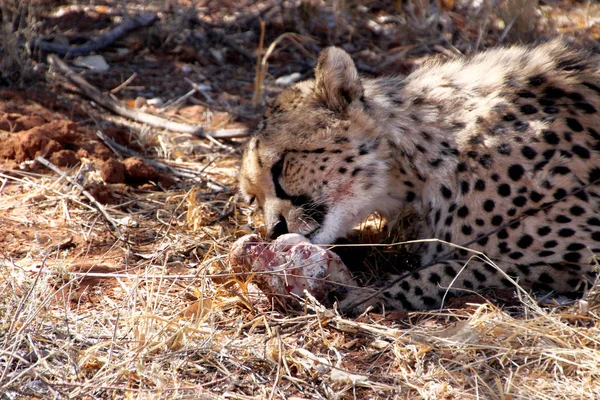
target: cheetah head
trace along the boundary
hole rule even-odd
[[[365,94],[369,89],[369,82],[360,78],[354,63],[348,54],[341,49],[332,47],[325,50],[320,55],[313,80],[302,82],[284,91],[267,110],[265,117],[248,143],[243,156],[240,174],[240,190],[248,201],[256,200],[263,212],[269,238],[273,238],[288,232],[299,233],[320,244],[332,243],[338,238],[342,237],[374,211],[383,212],[388,183],[386,179],[389,163],[381,135],[377,135],[381,122],[373,116],[373,104],[365,104]]]

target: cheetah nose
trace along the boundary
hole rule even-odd
[[[273,240],[282,235],[288,233],[288,228],[287,223],[285,219],[282,215],[279,215],[278,221],[277,221],[268,229],[267,236],[269,239]]]

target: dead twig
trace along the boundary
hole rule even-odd
[[[122,23],[106,33],[96,38],[90,40],[85,44],[77,46],[62,45],[56,43],[52,43],[37,39],[30,41],[29,46],[32,50],[41,50],[45,52],[58,54],[67,58],[73,58],[86,55],[104,48],[110,45],[128,33],[138,28],[148,26],[156,21],[157,15],[153,13],[146,13],[132,18],[125,19]]]
[[[55,67],[66,76],[66,78],[78,87],[84,95],[90,98],[103,107],[123,117],[158,128],[164,129],[175,132],[192,134],[199,137],[228,138],[236,138],[248,136],[248,130],[244,128],[234,129],[227,129],[207,130],[202,127],[176,122],[129,107],[110,97],[105,95],[79,75],[63,61],[55,55],[49,55],[48,60],[51,65]]]
[[[102,215],[112,226],[117,234],[120,239],[122,235],[117,223],[107,212],[103,205],[98,202],[85,188],[76,181],[66,174],[53,164],[49,161],[42,157],[38,156],[35,160],[46,167],[50,169],[57,174],[65,179],[71,184],[78,188],[81,192],[90,202]]]

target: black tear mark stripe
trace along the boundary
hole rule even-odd
[[[305,214],[320,225],[323,221],[328,210],[326,205],[314,203],[310,197],[307,194],[293,195],[288,194],[282,187],[280,183],[280,177],[282,176],[285,157],[287,153],[284,153],[282,157],[272,166],[271,173],[277,199],[278,198],[284,200],[289,200],[294,206],[302,208]]]

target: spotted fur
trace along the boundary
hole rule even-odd
[[[275,237],[288,231],[303,234],[316,243],[328,244],[343,236],[374,211],[393,221],[408,212],[420,215],[419,236],[464,245],[483,252],[507,274],[478,259],[467,261],[471,254],[437,241],[415,247],[425,267],[401,279],[388,278],[377,285],[385,290],[370,298],[371,291],[356,289],[340,303],[350,309],[358,299],[369,299],[361,305],[378,304],[397,309],[440,307],[447,288],[477,290],[493,287],[514,287],[507,276],[534,290],[574,293],[583,290],[594,277],[592,257],[600,251],[600,58],[556,40],[534,47],[517,46],[482,52],[474,57],[444,62],[438,60],[428,63],[406,77],[360,78],[350,56],[339,48],[327,48],[320,56],[313,80],[300,83],[282,93],[245,149],[240,176],[241,191],[247,198],[256,198],[263,211],[270,236]]]

